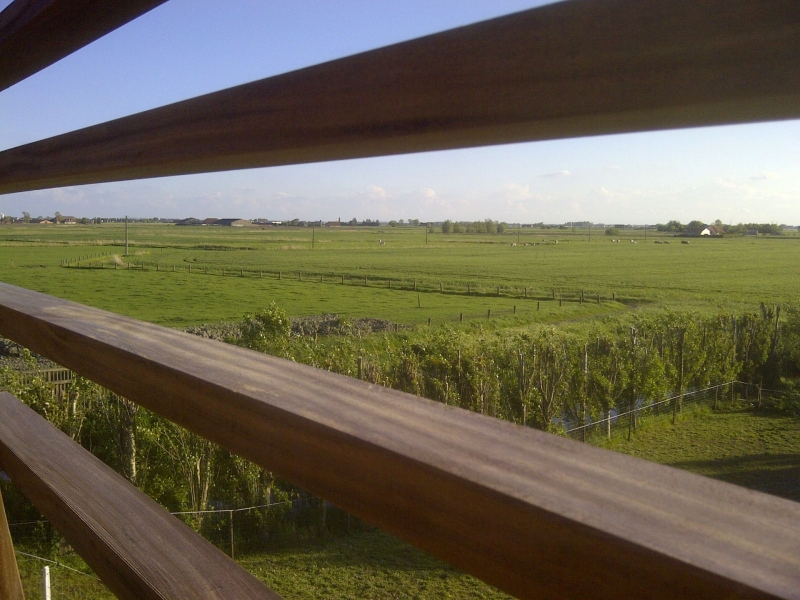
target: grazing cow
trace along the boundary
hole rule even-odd
[[[380,245],[384,245],[385,244],[384,240],[380,239],[378,240]]]
[[[631,240],[630,241],[632,244],[636,244],[637,242],[633,240]]]
[[[518,245],[515,243],[511,243],[511,247],[515,247]]]

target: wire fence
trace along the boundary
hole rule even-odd
[[[700,406],[709,406],[716,409],[727,406],[740,399],[753,400],[760,404],[762,397],[780,393],[765,389],[758,385],[739,381],[730,381],[698,390],[692,390],[660,400],[652,401],[642,398],[637,399],[633,408],[626,409],[612,408],[600,418],[579,426],[575,426],[567,429],[567,435],[573,439],[594,443],[623,437],[628,439],[640,429],[659,421],[668,421],[673,422]]]
[[[486,282],[443,281],[375,275],[369,276],[330,272],[290,271],[262,268],[234,266],[208,265],[190,262],[182,264],[148,261],[143,258],[127,257],[123,260],[119,256],[105,253],[63,260],[61,265],[68,268],[149,271],[212,276],[282,280],[307,283],[346,285],[356,287],[383,288],[389,290],[480,297],[492,297],[537,302],[555,302],[560,306],[565,303],[598,304],[625,300],[613,292],[581,289],[551,288],[539,288],[532,286],[502,285]]]
[[[240,508],[222,507],[210,510],[172,512],[174,516],[188,525],[221,551],[235,559],[252,553],[279,548],[306,539],[343,535],[367,527],[361,521],[335,506],[310,495],[304,495],[296,499]],[[8,524],[16,547],[25,550],[15,550],[26,599],[43,599],[43,567],[48,566],[52,599],[87,600],[115,598],[48,520],[29,520]]]

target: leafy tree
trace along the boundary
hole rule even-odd
[[[619,236],[620,234],[619,230],[615,227],[607,227],[605,231],[605,235],[608,236]]]

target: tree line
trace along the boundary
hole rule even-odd
[[[734,380],[792,389],[800,373],[800,308],[762,305],[759,311],[741,314],[725,313],[710,315],[671,312],[633,317],[633,321],[600,324],[577,331],[543,327],[520,332],[493,332],[445,328],[376,335],[319,337],[292,335],[290,318],[275,304],[243,319],[241,335],[230,341],[252,349],[418,395],[447,404],[554,433],[636,407],[642,403]],[[213,507],[228,509],[292,500],[296,504],[247,514],[248,526],[270,540],[328,532],[325,503],[262,469],[83,378],[77,377],[60,398],[43,378],[24,379],[18,371],[7,367],[0,369],[0,384],[171,511],[201,511]],[[14,519],[31,518],[32,508],[4,484],[3,492]],[[199,513],[186,517],[192,526],[205,533],[220,524]],[[300,505],[300,518],[284,519],[289,510],[296,512]],[[679,399],[671,409],[680,411]]]

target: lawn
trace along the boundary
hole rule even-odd
[[[404,324],[450,321],[496,316],[515,317],[510,324],[557,323],[656,308],[710,310],[753,310],[761,303],[793,302],[800,294],[800,280],[791,274],[800,254],[800,237],[764,238],[695,239],[684,245],[679,238],[658,238],[671,244],[645,243],[640,232],[626,232],[627,243],[613,243],[604,236],[586,236],[558,230],[524,230],[516,247],[517,232],[500,235],[428,234],[416,228],[321,228],[312,233],[308,228],[228,228],[138,224],[130,226],[131,254],[114,270],[112,255],[124,253],[122,225],[80,226],[0,226],[0,280],[165,325],[178,326],[238,318],[275,300],[293,316],[336,312],[349,317],[388,318]],[[578,302],[583,289],[586,303]]]

